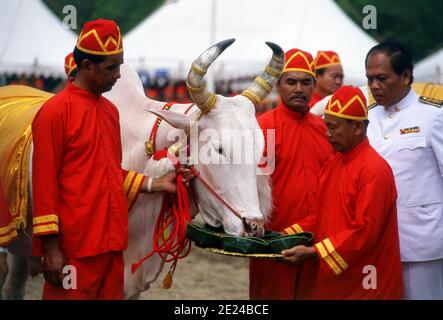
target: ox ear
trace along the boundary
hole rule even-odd
[[[147,110],[150,112],[154,114],[168,123],[172,126],[178,129],[181,129],[186,131],[189,130],[190,126],[191,118],[187,115],[182,114],[177,112],[165,110]]]

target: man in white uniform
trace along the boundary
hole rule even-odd
[[[368,136],[371,144],[389,163],[394,173],[398,194],[397,202],[401,257],[402,261],[405,299],[443,299],[443,116],[442,101],[420,97],[410,87],[413,81],[413,68],[411,55],[401,42],[384,42],[372,48],[368,53],[366,59],[366,72],[369,87],[377,103],[370,107],[369,118]]]

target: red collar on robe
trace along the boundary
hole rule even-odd
[[[314,91],[310,102],[309,104],[309,108],[312,108],[316,103],[324,98],[323,96],[322,96],[318,93]]]
[[[72,92],[75,92],[87,98],[92,100],[97,101],[102,97],[102,95],[98,95],[98,96],[93,93],[92,93],[85,89],[79,87],[73,83],[69,82],[67,86],[67,89]]]
[[[285,114],[296,120],[300,120],[308,118],[306,116],[309,112],[309,107],[306,112],[307,113],[302,114],[298,112],[292,110],[284,104],[282,103],[276,108],[281,108],[281,110],[283,110]]]
[[[369,141],[367,137],[366,138],[351,150],[345,153],[342,153],[341,155],[343,163],[346,163],[352,160],[359,154],[361,150],[369,146]]]

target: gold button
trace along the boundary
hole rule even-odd
[[[385,140],[389,139],[389,135],[387,134],[385,134],[384,137]]]

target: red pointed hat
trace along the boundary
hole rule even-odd
[[[71,51],[65,58],[64,66],[67,77],[69,77],[72,72],[77,68],[77,66],[73,57],[73,53]]]
[[[332,51],[318,51],[315,60],[315,66],[316,70],[328,67],[334,65],[342,64],[341,63],[339,56],[336,52]]]
[[[315,70],[314,61],[312,56],[309,52],[303,51],[299,49],[294,48],[286,52],[285,57],[285,63],[283,72],[298,71],[305,72],[315,77]]]
[[[77,48],[84,52],[95,55],[112,55],[120,53],[123,51],[122,38],[120,30],[115,21],[111,20],[97,19],[99,20],[90,21],[85,23],[77,41]]]
[[[325,108],[324,113],[332,115],[341,118],[355,120],[368,120],[368,111],[366,99],[362,91],[358,87],[348,86],[343,86],[333,94]]]

